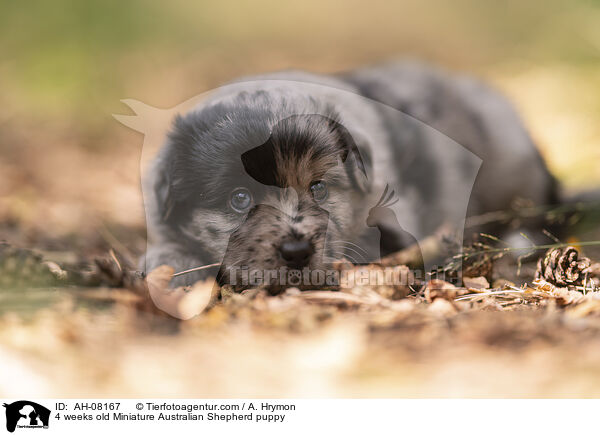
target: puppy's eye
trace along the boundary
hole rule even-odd
[[[314,199],[319,202],[324,200],[326,199],[328,195],[328,191],[326,183],[323,181],[317,181],[313,183],[312,183],[310,187],[310,189]]]
[[[231,194],[230,201],[230,205],[233,210],[239,213],[243,213],[249,209],[252,203],[252,195],[248,189],[242,188],[236,188]]]

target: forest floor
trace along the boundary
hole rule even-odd
[[[456,288],[437,281],[420,291],[397,292],[388,288],[356,287],[337,292],[289,290],[275,297],[257,289],[230,296],[190,320],[179,320],[164,313],[151,302],[145,280],[133,272],[136,259],[145,249],[145,230],[140,208],[135,210],[137,174],[125,172],[120,165],[114,166],[113,184],[107,183],[105,168],[113,163],[109,156],[100,153],[76,184],[68,182],[84,160],[80,150],[65,146],[61,154],[32,157],[23,150],[14,150],[4,171],[6,193],[0,218],[2,239],[0,289],[0,394],[4,396],[103,397],[481,397],[600,397],[600,292],[596,292],[600,253],[595,247],[582,247],[578,261],[584,254],[591,259],[584,274],[569,287],[534,280],[536,263],[525,263],[517,274],[518,265],[507,257],[497,261],[487,279],[469,279]],[[94,219],[104,207],[117,208],[115,204],[127,204],[126,211],[110,220]],[[598,240],[597,227],[573,230],[572,244],[579,240]],[[82,201],[95,201],[95,212],[79,208]],[[49,172],[55,164],[65,168],[62,174]],[[47,193],[35,198],[37,184]],[[134,149],[122,159],[136,159]],[[15,171],[21,164],[27,171]]]

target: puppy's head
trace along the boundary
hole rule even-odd
[[[246,286],[240,275],[245,271],[263,276],[267,287],[278,287],[278,276],[264,271],[301,270],[323,270],[328,263],[341,258],[344,245],[356,224],[360,202],[367,189],[365,166],[368,162],[365,153],[360,153],[354,140],[332,109],[327,109],[326,114],[291,114],[277,117],[268,99],[260,104],[253,100],[242,99],[233,105],[216,105],[177,119],[161,157],[155,189],[160,217],[189,252],[222,264],[220,278],[240,289]]]

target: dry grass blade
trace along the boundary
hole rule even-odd
[[[484,292],[471,294],[459,297],[453,300],[458,301],[467,300],[482,297],[513,294],[522,294],[526,291],[523,289],[514,288],[509,290],[497,290],[499,291],[492,290],[488,292]]]
[[[193,272],[207,269],[215,267],[218,267],[222,264],[218,263],[215,263],[211,264],[200,266],[182,271],[175,273],[172,276],[174,277],[182,275]]]

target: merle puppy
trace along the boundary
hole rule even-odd
[[[479,82],[413,63],[394,63],[333,76],[324,76],[298,72],[279,73],[240,81],[217,90],[197,107],[177,117],[145,183],[149,241],[145,270],[169,263],[179,271],[211,263],[221,263],[219,279],[241,289],[239,282],[229,282],[242,270],[319,270],[344,257],[358,263],[372,261],[429,235],[444,223],[463,224],[466,216],[508,209],[518,197],[535,206],[555,202],[555,182],[514,110],[501,96]],[[190,284],[212,272],[205,270],[180,276],[172,285]],[[394,213],[374,213],[372,208],[385,202]],[[375,216],[391,216],[387,221],[375,222]],[[264,284],[272,287],[278,285],[271,279]]]

